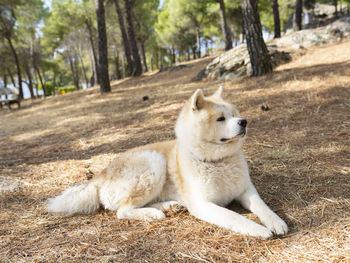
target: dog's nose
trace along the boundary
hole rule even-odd
[[[238,122],[238,124],[244,128],[247,126],[247,120],[245,119],[240,119]]]

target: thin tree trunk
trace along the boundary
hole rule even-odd
[[[93,66],[94,71],[94,75],[96,79],[97,83],[98,84],[99,84],[98,75],[98,61],[96,53],[95,46],[92,29],[91,21],[87,20],[85,23],[88,30],[89,39],[90,43],[91,51],[93,56],[93,60],[94,68]],[[93,86],[94,84],[95,83],[91,84]]]
[[[302,0],[296,0],[294,13],[293,18],[293,30],[296,31],[302,30],[302,7],[303,3]]]
[[[16,87],[16,83],[13,75],[11,71],[7,68],[7,71],[10,77],[12,83],[14,87]]]
[[[279,9],[278,0],[272,0],[272,4],[274,20],[274,38],[279,38],[281,37],[280,26],[280,22]]]
[[[122,78],[124,79],[126,77],[126,73],[125,68],[126,70],[125,61],[125,55],[124,52],[121,58],[122,68]]]
[[[148,72],[148,70],[146,58],[146,54],[145,50],[144,41],[140,41],[141,53],[142,56],[140,57],[142,58],[143,70],[144,72]]]
[[[17,53],[13,45],[12,41],[10,37],[6,37],[7,40],[11,50],[15,59],[16,69],[17,69],[17,73],[19,88],[19,99],[23,99],[23,94],[22,79],[21,75],[20,64]]]
[[[126,32],[124,20],[122,11],[119,4],[119,0],[115,0],[115,5],[119,23],[120,29],[122,36],[124,50],[124,54],[125,54],[128,66],[128,75],[132,75],[134,68],[133,59],[132,61],[130,46],[128,37]]]
[[[225,49],[226,51],[232,48],[232,40],[230,31],[228,26],[227,23],[225,9],[225,5],[224,0],[216,0],[219,2],[220,6],[220,11],[221,25],[223,36],[223,38],[225,42]]]
[[[334,8],[335,6],[335,12],[334,14],[337,18],[338,16],[338,10],[337,6],[338,4],[338,0],[333,0]]]
[[[150,70],[153,71],[153,53],[152,51],[150,58]]]
[[[137,43],[134,31],[134,28],[132,20],[132,4],[130,0],[124,0],[125,6],[125,10],[127,27],[129,43],[130,43],[134,66],[132,75],[134,76],[138,76],[142,74],[142,67],[140,58],[138,50]]]
[[[193,60],[197,59],[196,58],[196,49],[197,48],[193,47],[190,49],[192,50]]]
[[[95,85],[95,75],[96,77],[95,65],[93,57],[92,50],[90,52],[90,69],[92,73],[90,79],[90,85],[91,87]]]
[[[86,84],[86,88],[88,88],[89,84],[89,83],[86,72],[82,57],[82,54],[81,47],[79,47],[79,52],[80,54],[78,55],[80,62],[83,76]]]
[[[197,55],[198,53],[197,57],[200,58],[201,56],[201,48],[200,33],[200,28],[197,28],[196,34],[197,44],[197,50],[198,48],[197,53],[198,51]]]
[[[56,73],[54,70],[53,75],[52,90],[52,95],[55,96],[56,94],[56,90],[55,92],[56,86]]]
[[[115,67],[116,67],[115,71],[116,77],[117,79],[121,79],[120,64],[119,52],[118,51],[116,47],[114,49],[115,53],[114,58],[115,56]]]
[[[24,66],[26,74],[28,78],[28,86],[30,93],[31,98],[35,98],[33,88],[32,76],[29,64],[29,61],[27,57],[27,53],[23,55],[24,61]]]
[[[262,29],[258,12],[257,5],[257,0],[242,0],[242,4],[243,22],[245,33],[247,41],[247,45],[251,63],[252,69],[252,76],[258,76],[266,74],[272,71],[272,66],[271,59],[266,46],[263,39],[262,33]]]
[[[7,88],[7,75],[5,74],[4,73],[3,78],[4,88]]]
[[[109,92],[111,92],[111,89],[109,79],[108,63],[107,36],[106,30],[105,15],[104,0],[97,0],[97,5],[96,10],[98,26],[98,39],[99,39],[98,43],[99,57],[98,66],[99,72],[100,90],[101,94]]]
[[[80,79],[79,70],[79,66],[78,57],[76,53],[75,52],[74,62],[73,66],[74,65],[76,77],[78,89],[79,91],[80,85]]]
[[[35,71],[36,71],[39,78],[39,80],[41,84],[43,92],[44,99],[46,96],[47,96],[45,82],[44,84],[43,79],[40,72],[39,68],[35,66]]]
[[[73,60],[69,54],[69,62],[72,74],[74,87],[75,87],[75,90],[79,90],[79,83],[77,79],[77,75],[75,71],[75,68]]]

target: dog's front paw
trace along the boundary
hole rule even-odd
[[[250,222],[250,224],[246,225],[243,230],[242,233],[243,234],[255,237],[264,238],[262,239],[267,239],[273,236],[273,234],[269,229],[254,222]]]
[[[274,234],[278,235],[282,235],[287,234],[288,230],[288,227],[286,223],[279,217],[275,214],[273,214],[264,222],[263,222],[267,228],[271,230]]]
[[[262,238],[265,239],[267,239],[273,236],[273,234],[270,230],[265,227],[259,225],[259,227],[251,229],[253,230],[248,232],[250,232],[249,235]]]

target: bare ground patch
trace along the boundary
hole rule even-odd
[[[16,184],[14,189],[0,193],[0,262],[7,262],[350,262],[350,147],[349,143],[350,119],[350,40],[342,43],[306,50],[304,55],[296,56],[290,63],[279,66],[274,73],[267,76],[250,79],[246,78],[229,82],[191,82],[194,77],[210,59],[205,59],[190,63],[189,67],[178,71],[157,73],[113,83],[113,93],[101,96],[96,88],[32,102],[25,102],[21,110],[9,112],[0,110],[0,183],[5,182]],[[249,164],[252,178],[262,197],[289,225],[290,233],[283,237],[265,240],[241,236],[200,221],[185,212],[169,214],[166,219],[150,223],[117,219],[114,212],[101,209],[97,214],[68,217],[55,216],[47,213],[45,203],[47,198],[57,194],[68,186],[83,182],[104,168],[117,153],[143,144],[175,138],[173,129],[179,109],[196,88],[203,88],[206,94],[213,92],[220,84],[224,86],[227,99],[236,104],[248,120],[249,134],[244,148]],[[255,220],[254,216],[233,203],[230,207]],[[264,112],[258,107],[262,103],[268,104],[271,110]],[[146,94],[150,100],[141,100]]]

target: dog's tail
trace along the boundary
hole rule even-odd
[[[73,214],[81,213],[84,214],[88,214],[94,212],[99,208],[100,204],[98,191],[98,187],[93,182],[80,185],[71,187],[62,192],[58,197],[48,199],[48,212],[56,213]]]

